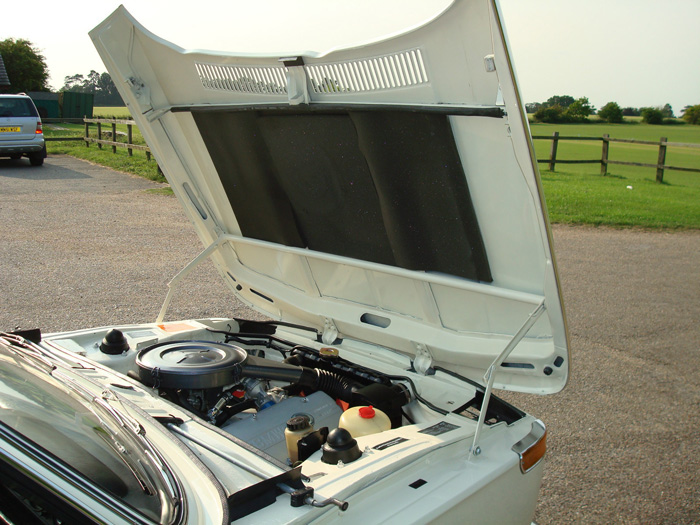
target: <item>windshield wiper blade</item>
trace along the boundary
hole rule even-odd
[[[86,387],[82,385],[67,373],[59,369],[54,371],[52,375],[83,400],[85,405],[103,424],[104,432],[98,433],[108,446],[114,450],[116,454],[129,470],[146,494],[158,497],[161,503],[161,512],[160,523],[173,523],[179,515],[184,499],[179,484],[175,475],[147,437],[145,429],[137,420],[125,413],[122,401],[116,392],[110,389],[103,390],[100,396],[96,396]],[[115,408],[114,404],[118,404],[120,408]]]
[[[6,343],[5,347],[10,350],[17,356],[31,363],[31,364],[49,374],[55,370],[56,366],[52,360],[37,346],[16,335],[5,333],[0,333],[0,340]]]
[[[132,473],[147,494],[158,496],[161,502],[161,523],[172,523],[178,515],[180,505],[183,500],[179,485],[174,474],[146,436],[146,431],[138,421],[111,405],[116,402],[122,408],[122,403],[117,393],[110,389],[105,389],[100,397],[91,397],[92,405],[95,409],[96,415],[106,416],[118,425],[117,432],[111,436],[111,442],[108,442]]]
[[[15,355],[56,379],[76,397],[86,409],[90,410],[101,423],[103,432],[98,433],[131,472],[144,493],[158,497],[161,503],[160,523],[173,523],[180,514],[184,500],[179,483],[175,475],[146,436],[146,431],[140,423],[126,412],[121,398],[112,389],[105,389],[96,397],[95,392],[103,387],[89,378],[83,378],[88,384],[81,384],[71,367],[54,358],[37,345],[17,335],[0,333],[0,342]]]

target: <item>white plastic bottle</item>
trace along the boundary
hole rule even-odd
[[[349,408],[340,416],[339,427],[348,430],[353,438],[369,435],[385,431],[391,429],[391,423],[389,417],[382,411],[371,406],[358,406]]]

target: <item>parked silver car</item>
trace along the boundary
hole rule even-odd
[[[18,159],[25,155],[33,166],[41,166],[46,156],[45,144],[42,123],[37,110],[30,97],[22,94],[16,95],[0,95],[0,157],[7,157]]]

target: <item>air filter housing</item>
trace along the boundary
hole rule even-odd
[[[248,357],[246,351],[234,345],[208,341],[176,341],[156,344],[140,351],[136,359],[141,383],[157,388],[205,389],[222,387],[238,382],[242,374],[242,366]]]

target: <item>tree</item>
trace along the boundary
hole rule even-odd
[[[641,109],[641,113],[643,122],[650,124],[663,124],[663,115],[662,111],[658,108],[650,107],[646,107]]]
[[[700,125],[700,104],[692,106],[687,106],[684,108],[683,119],[690,124]]]
[[[579,122],[586,121],[588,116],[594,112],[594,107],[589,102],[588,97],[581,97],[570,104],[566,109],[564,116],[570,121]]]
[[[105,72],[100,74],[93,70],[86,77],[81,74],[77,74],[64,77],[64,85],[60,91],[66,91],[86,93],[90,93],[94,95],[94,105],[99,106],[122,106],[124,103],[119,94],[114,83],[109,74]]]
[[[660,110],[664,118],[674,118],[674,113],[672,107],[669,103],[666,103]]]
[[[624,107],[622,111],[623,116],[640,116],[641,114],[640,110],[638,108],[630,107]]]
[[[563,108],[567,108],[576,101],[573,97],[566,95],[562,96],[553,96],[548,99],[543,105],[549,107],[559,106]]]
[[[543,103],[533,102],[525,104],[526,112],[529,113],[536,113],[539,109],[543,107]]]
[[[49,74],[45,59],[33,45],[30,41],[22,39],[15,40],[11,37],[0,42],[0,50],[11,85],[2,88],[6,92],[49,91],[48,80]]]
[[[64,85],[60,91],[78,92],[82,92],[83,86],[85,82],[85,77],[81,74],[75,74],[77,75],[68,76],[64,77]]]
[[[108,73],[105,72],[101,74],[97,83],[97,91],[100,96],[96,96],[96,102],[98,105],[111,106],[115,106],[124,105],[124,104],[111,77]]]
[[[597,114],[601,119],[606,121],[610,123],[623,123],[623,111],[619,105],[615,102],[609,102],[600,109]]]

